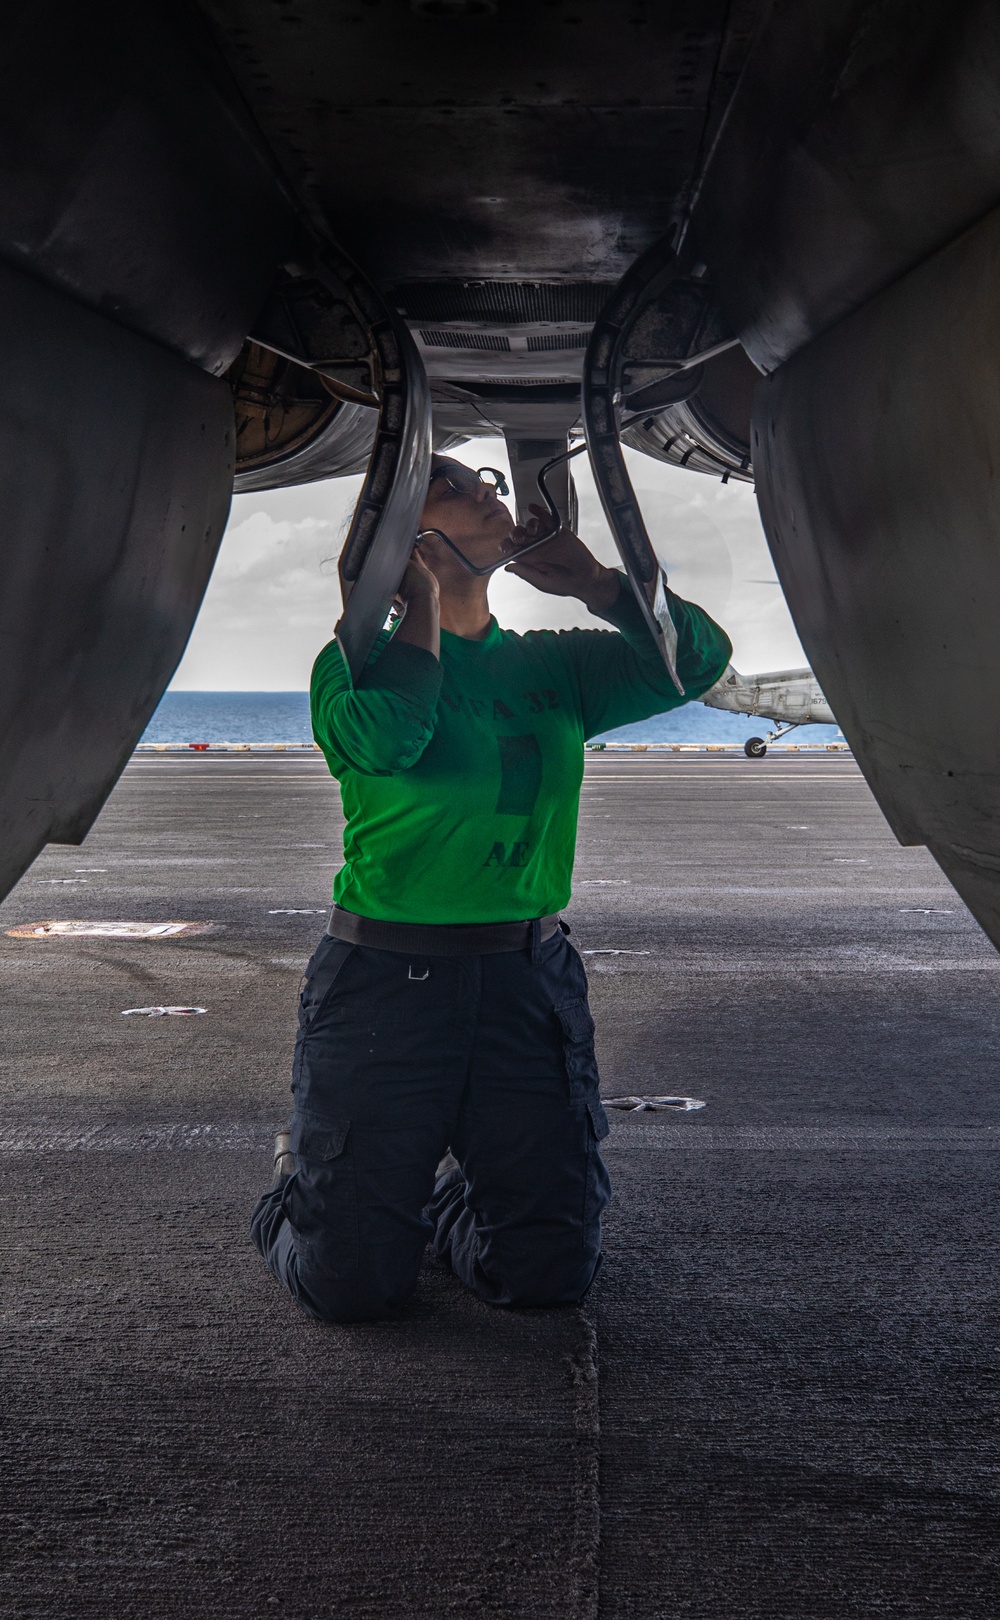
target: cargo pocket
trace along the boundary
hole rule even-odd
[[[600,1143],[608,1133],[608,1120],[598,1098],[587,1105],[588,1125],[587,1159],[583,1213],[584,1242],[595,1255],[596,1267],[600,1267],[600,1222],[602,1213],[611,1199],[611,1182],[600,1149]]]
[[[301,1260],[321,1268],[325,1275],[335,1277],[356,1266],[358,1258],[358,1225],[356,1187],[349,1120],[330,1120],[304,1110],[295,1114],[291,1128],[291,1148],[296,1160],[296,1174],[286,1189],[286,1210],[294,1232],[296,1248]]]
[[[327,936],[314,953],[308,965],[300,997],[299,1015],[301,1028],[306,1029],[320,1010],[330,993],[339,974],[357,947],[350,943]]]
[[[581,998],[554,1009],[563,1033],[563,1054],[571,1101],[595,1106],[603,1118],[599,1100],[599,1077],[594,1046],[594,1023],[587,1002]]]
[[[354,945],[326,936],[313,954],[308,965],[299,1000],[298,1023],[291,1084],[293,1093],[297,1091],[302,1067],[303,1045],[311,1027],[331,994],[338,976],[356,949]]]
[[[602,1141],[609,1133],[609,1121],[599,1097],[588,1102],[588,1110],[596,1141]]]
[[[344,1152],[350,1129],[350,1120],[332,1123],[303,1111],[294,1117],[291,1128],[291,1150],[296,1157],[326,1163],[340,1157]]]

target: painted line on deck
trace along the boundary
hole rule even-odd
[[[821,963],[787,961],[677,962],[664,953],[618,968],[617,961],[609,964],[603,957],[588,963],[589,971],[605,974],[618,972],[643,973],[653,969],[663,978],[683,978],[700,979],[707,976],[747,977],[766,976],[776,980],[820,976],[857,976],[878,977],[911,974],[995,973],[1000,970],[1000,960],[937,960],[924,962],[873,958],[856,961]]]
[[[1000,1126],[960,1127],[884,1127],[846,1126],[824,1127],[679,1125],[674,1114],[644,1112],[634,1115],[616,1115],[613,1134],[622,1127],[641,1130],[645,1141],[655,1135],[657,1146],[677,1150],[874,1152],[895,1151],[1000,1151]],[[45,1125],[7,1126],[0,1129],[0,1156],[33,1153],[215,1151],[270,1152],[276,1127],[258,1123],[234,1121],[203,1124],[153,1124],[141,1126],[90,1125]]]
[[[1000,1151],[1000,1126],[968,1127],[831,1127],[735,1126],[681,1125],[673,1122],[673,1117],[662,1113],[619,1116],[618,1127],[641,1131],[645,1142],[655,1136],[657,1146],[680,1150],[869,1152],[930,1151]]]
[[[153,1124],[142,1126],[117,1126],[105,1124],[7,1126],[0,1129],[0,1154],[52,1152],[122,1152],[206,1149],[217,1151],[268,1151],[278,1127],[246,1122],[222,1122],[207,1124]]]

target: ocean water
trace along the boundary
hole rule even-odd
[[[167,691],[141,740],[148,743],[191,742],[311,742],[308,692],[279,692]],[[771,722],[714,710],[694,701],[662,715],[608,732],[599,740],[635,742],[742,743],[751,736],[765,735]],[[833,741],[840,735],[836,726],[803,726],[789,738],[796,743],[821,743]]]
[[[308,693],[303,691],[277,692],[167,691],[140,740],[153,743],[180,742],[312,742]]]

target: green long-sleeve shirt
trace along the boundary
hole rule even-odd
[[[440,662],[428,652],[383,635],[357,687],[353,689],[337,643],[327,644],[313,666],[311,701],[314,735],[340,785],[346,821],[343,865],[334,884],[334,899],[351,912],[382,920],[450,924],[530,919],[559,911],[570,897],[585,739],[686,702],[677,694],[627,581],[615,605],[602,614],[620,633],[587,630],[515,632],[500,630],[494,618],[484,639],[475,641],[442,631]],[[703,610],[667,592],[678,635],[678,671],[690,699],[717,681],[732,654],[729,639]]]

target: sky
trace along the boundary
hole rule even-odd
[[[362,481],[360,476],[262,493],[236,495],[216,566],[187,650],[171,685],[171,690],[306,690],[315,654],[331,639],[341,606],[336,561]],[[638,452],[625,452],[653,546],[666,566],[671,587],[681,596],[699,603],[726,629],[734,645],[733,664],[744,673],[805,666],[806,661],[775,577],[751,487],[664,465]],[[490,587],[491,606],[502,626],[516,630],[599,625],[575,600],[542,595],[527,583],[499,571]],[[613,564],[617,558],[584,454],[573,463],[579,495],[581,536],[603,563]],[[503,441],[480,439],[450,453],[474,466],[488,465],[509,470]]]

